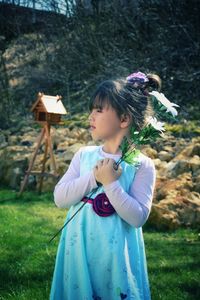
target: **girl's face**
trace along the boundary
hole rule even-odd
[[[107,141],[113,139],[114,139],[118,136],[121,131],[121,121],[115,110],[110,106],[108,105],[104,105],[103,107],[99,107],[97,106],[93,108],[89,116],[90,128],[91,133],[93,140],[102,140]]]

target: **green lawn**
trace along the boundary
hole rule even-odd
[[[63,223],[66,214],[65,210],[57,209],[54,204],[52,194],[43,194],[40,196],[35,193],[25,192],[19,199],[15,192],[0,190],[0,299],[25,300],[39,300],[48,299],[58,242],[58,237],[50,245],[48,242],[51,237]],[[199,284],[200,276],[200,266],[199,262],[200,254],[200,236],[196,230],[182,229],[175,232],[159,232],[148,229],[148,226],[144,226],[144,231],[150,283],[152,294],[152,300],[160,299],[163,300],[169,300],[200,299],[200,289]]]

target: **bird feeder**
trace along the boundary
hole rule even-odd
[[[38,97],[36,101],[30,110],[34,113],[35,121],[43,126],[37,141],[37,145],[34,153],[23,181],[21,187],[19,194],[22,193],[28,181],[29,174],[36,175],[40,175],[39,193],[42,189],[43,181],[44,176],[52,176],[58,178],[59,176],[57,172],[56,164],[54,159],[52,142],[50,133],[50,129],[51,125],[55,125],[64,124],[61,120],[61,116],[67,114],[67,112],[61,100],[62,96],[53,96],[45,95],[42,93],[38,93]],[[33,166],[40,147],[44,138],[45,142],[44,155],[43,159],[41,169],[40,171],[33,171]],[[52,170],[53,171],[49,173],[45,172],[45,165],[48,158],[48,151],[50,155],[50,159]]]
[[[31,110],[34,114],[35,119],[38,123],[42,123],[47,122],[52,125],[60,124],[61,122],[61,116],[67,114],[67,113],[63,104],[61,100],[63,98],[60,96],[54,96],[44,95],[43,93],[39,93],[37,101],[32,106]]]

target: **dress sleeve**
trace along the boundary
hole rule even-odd
[[[88,173],[83,176],[80,176],[80,165],[81,153],[82,147],[74,156],[71,161],[71,162],[67,171],[64,175],[59,181],[55,187],[54,192],[54,200],[56,205],[61,208],[67,208],[77,203],[87,194],[93,189],[97,187],[97,186],[93,170],[89,171]]]
[[[135,175],[135,177],[128,193],[124,191],[124,190],[120,184],[119,180],[117,180],[108,185],[104,186],[105,192],[111,203],[121,218],[131,225],[135,227],[142,227],[148,218],[151,209],[154,189],[155,185],[156,175],[155,167],[153,161],[145,156],[140,166]]]

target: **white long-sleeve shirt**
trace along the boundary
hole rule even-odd
[[[143,154],[140,154],[140,166],[136,172],[135,177],[128,193],[124,191],[123,187],[120,184],[119,179],[109,184],[104,186],[104,190],[109,200],[116,211],[121,218],[134,227],[140,227],[145,223],[149,215],[151,208],[153,196],[153,193],[155,185],[156,173],[153,161],[148,157]],[[83,148],[81,148],[73,157],[67,171],[57,184],[54,191],[54,200],[57,206],[61,208],[67,208],[77,203],[97,186],[93,170],[89,171],[85,176],[80,176],[80,156]],[[99,145],[100,156],[106,158],[113,158],[116,162],[120,157],[120,155],[116,155],[104,152],[102,148],[104,147]],[[94,146],[86,146],[90,148]]]

